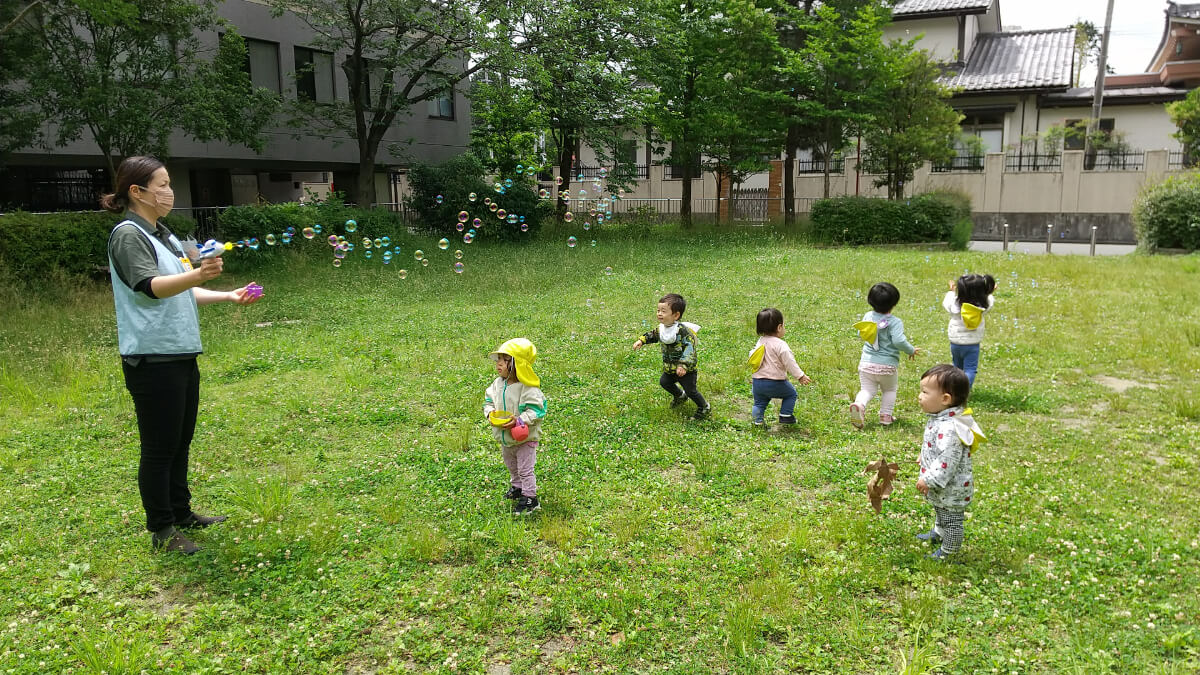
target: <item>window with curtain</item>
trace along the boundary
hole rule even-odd
[[[455,111],[454,109],[453,90],[441,93],[428,101],[428,114],[430,118],[447,119],[454,119]]]
[[[247,57],[245,69],[250,75],[252,86],[264,88],[276,93],[281,93],[279,53],[279,47],[278,43],[246,38],[245,40],[247,51]]]
[[[308,100],[323,103],[333,102],[334,96],[333,54],[300,47],[294,47],[297,95]]]

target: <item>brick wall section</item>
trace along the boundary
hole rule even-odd
[[[767,191],[767,220],[772,221],[782,220],[783,210],[783,160],[771,160],[769,171]]]

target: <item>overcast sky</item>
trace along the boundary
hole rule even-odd
[[[1115,0],[1109,51],[1109,63],[1117,74],[1139,73],[1144,72],[1163,34],[1167,4],[1165,0]],[[1098,29],[1103,30],[1108,0],[1000,0],[1001,17],[1006,31],[1018,26],[1023,30],[1069,27],[1080,19],[1092,21]],[[1095,77],[1094,66],[1090,75],[1085,75],[1085,81]]]

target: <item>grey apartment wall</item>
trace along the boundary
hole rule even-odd
[[[329,171],[350,169],[358,164],[358,147],[350,136],[322,140],[308,134],[294,139],[295,131],[278,124],[266,131],[267,145],[261,155],[247,148],[223,143],[200,143],[177,133],[171,139],[171,168],[177,170],[196,168],[220,168],[287,171]],[[461,153],[469,146],[470,102],[461,90],[467,86],[465,80],[455,92],[455,118],[451,120],[429,118],[425,102],[416,105],[407,117],[401,116],[380,146],[376,162],[385,166],[405,166],[415,160],[438,162]],[[227,0],[218,6],[220,14],[232,23],[244,37],[279,43],[280,78],[285,102],[295,100],[293,46],[311,46],[313,32],[297,17],[291,13],[275,18],[267,5],[249,0]],[[28,149],[14,154],[9,161],[9,165],[64,166],[92,167],[105,165],[96,144],[86,137],[50,151]],[[334,57],[335,97],[345,100],[348,89],[345,75],[338,65],[346,53],[336,53]],[[202,35],[201,40],[214,50],[219,36],[215,32]],[[403,154],[393,154],[387,146],[394,143],[403,144]]]

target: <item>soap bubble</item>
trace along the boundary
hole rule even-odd
[[[462,259],[463,255],[463,251],[460,249],[456,250],[455,249],[454,255],[456,259]]]
[[[573,213],[568,211],[564,214],[563,218],[565,222],[573,222],[574,218],[574,217]]]
[[[474,202],[476,201],[478,197],[477,193],[473,192],[469,193],[468,198],[470,202]]]
[[[599,178],[603,178],[607,176],[607,169],[602,167],[599,171]]]
[[[469,234],[473,237],[477,236],[477,231],[473,228],[472,228],[468,230],[468,234]]]
[[[461,262],[457,262],[453,264],[455,273],[459,274],[463,273],[465,265]]]
[[[521,223],[521,224],[520,228],[522,232],[527,232],[529,227],[527,223]]]
[[[387,265],[391,263],[391,258],[389,257],[384,257],[382,260],[383,264]]]
[[[385,248],[391,245],[391,241],[389,236],[384,236],[381,241],[381,245]]]
[[[438,205],[439,204],[443,203],[444,199],[443,195],[439,194],[435,196],[435,201]]]
[[[347,256],[347,252],[340,248],[334,250],[334,257],[339,260],[343,259]]]
[[[276,236],[273,234],[267,234],[264,239],[267,245],[272,246],[276,245]]]
[[[370,249],[373,244],[372,239],[364,237],[362,241],[362,246],[366,249]]]
[[[345,243],[341,245],[344,247],[344,250],[351,251],[355,250],[355,244],[351,242],[345,242]]]
[[[320,234],[322,231],[322,226],[319,224],[314,224],[313,229],[312,227],[313,231],[317,234]]]
[[[581,188],[578,192],[578,196],[582,199],[586,199],[587,195],[587,193],[586,189]]]
[[[505,188],[510,188],[513,186],[513,182],[511,178],[505,179],[504,184]]]
[[[506,218],[507,214],[506,210],[502,209],[499,209],[496,213],[497,218],[502,220]]]
[[[383,258],[385,262],[390,262],[393,257],[393,253],[389,250],[385,250],[383,253]]]
[[[577,239],[573,236],[569,236],[567,240],[567,246],[570,248],[574,248],[577,244]]]
[[[333,259],[332,263],[335,268],[339,268],[342,264],[342,260],[338,258],[334,258],[336,259]]]
[[[477,217],[472,221],[472,225],[476,228],[481,227],[483,223],[481,219]]]
[[[397,254],[401,253],[401,247],[397,245],[397,246],[394,247],[394,253]]]
[[[510,224],[516,224],[518,221],[518,216],[515,214],[509,214],[507,218],[507,222]]]
[[[594,247],[597,245],[597,241],[593,239],[590,243],[591,246]]]
[[[345,222],[345,231],[349,233],[354,233],[357,229],[357,225],[356,220],[350,219]]]
[[[398,272],[399,276],[402,280],[406,278],[408,274],[407,270],[402,268]]]
[[[373,256],[373,252],[371,250],[368,250],[364,251],[364,257],[370,260]]]
[[[591,225],[590,222],[586,222],[585,220],[584,226],[583,226],[585,230],[590,230]]]
[[[486,205],[490,205],[492,202],[491,198],[490,197],[483,199],[483,203]]]
[[[516,171],[519,175],[523,171],[525,167],[521,164],[516,165]],[[533,167],[531,165],[530,170],[532,171]]]
[[[245,242],[243,240],[239,240],[234,243],[234,245],[237,249],[241,249],[245,246]]]
[[[419,261],[423,259],[424,255],[422,250],[419,249],[414,251],[414,256],[415,260]]]
[[[439,249],[444,250],[448,249],[449,245],[449,239],[443,238],[438,241],[437,245],[438,245]]]
[[[494,202],[492,202],[489,206],[490,211],[494,213],[499,209],[498,204]]]
[[[457,218],[459,223],[465,223],[470,217],[468,212],[464,210],[459,212]]]
[[[257,238],[252,237],[247,243],[248,247],[253,250],[258,250],[259,246],[259,242]]]
[[[591,208],[590,210],[589,208],[589,216],[593,218],[597,216],[597,211],[595,208]]]
[[[611,266],[606,266],[604,269],[604,275],[609,276],[613,274],[613,270]]]
[[[290,244],[294,236],[285,232],[282,234],[280,239],[282,244]]]
[[[429,259],[425,258],[423,258],[420,262],[423,267],[427,267],[429,264]]]
[[[475,235],[469,232],[464,235],[463,240],[465,244],[472,244]]]
[[[556,176],[555,178],[555,182],[556,186],[561,186],[563,182],[563,180],[562,176]]]
[[[373,241],[373,244],[375,248],[382,248],[384,245],[383,241],[379,238],[375,238]]]
[[[456,223],[456,228],[458,232],[463,232],[465,228],[465,224],[463,222],[460,222]]]
[[[549,198],[550,194],[548,189],[543,188],[539,190],[539,197],[544,200]]]
[[[290,237],[294,237],[296,233],[296,229],[292,226],[285,228],[284,234]]]
[[[327,242],[333,247],[338,246],[340,242],[339,237],[331,234],[327,239]]]
[[[495,192],[499,193],[503,188],[502,184],[499,182],[497,182],[493,184],[493,188]]]

